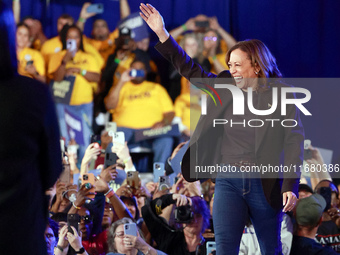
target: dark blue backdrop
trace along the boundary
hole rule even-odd
[[[340,67],[340,53],[339,49],[340,43],[340,1],[336,0],[190,0],[149,0],[163,15],[166,25],[170,29],[182,24],[189,18],[201,13],[211,16],[217,16],[220,24],[238,40],[243,40],[249,38],[256,38],[262,40],[269,48],[277,59],[278,64],[285,77],[339,77]],[[312,94],[311,106],[314,112],[313,117],[304,120],[307,137],[311,139],[314,145],[335,150],[334,160],[340,157],[340,134],[340,122],[338,118],[340,109],[339,98],[340,86],[314,85],[310,86]],[[86,1],[80,0],[51,0],[48,7],[45,1],[33,0],[22,0],[22,17],[32,15],[42,21],[46,35],[51,36],[56,34],[56,21],[58,16],[63,13],[69,13],[77,20],[82,4]],[[94,18],[103,18],[108,21],[110,29],[114,29],[119,19],[119,1],[104,0],[91,2],[104,4],[105,11],[103,15],[99,15]],[[140,0],[129,0],[132,12],[138,11]],[[90,36],[92,20],[86,22],[85,33]],[[166,65],[162,59],[151,49],[156,58],[156,62],[160,65]],[[156,44],[156,37],[152,35],[152,45]],[[11,0],[4,1],[11,4]]]

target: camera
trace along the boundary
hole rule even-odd
[[[190,205],[186,205],[184,206],[180,206],[175,208],[175,219],[176,223],[190,223],[194,217],[194,213],[192,212],[191,207]]]

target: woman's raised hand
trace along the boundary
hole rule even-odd
[[[144,5],[146,4],[141,3],[140,7],[141,13],[140,11],[140,15],[148,25],[157,35],[162,43],[168,39],[169,38],[169,34],[167,30],[166,31],[165,26],[163,18],[157,10],[153,6],[149,4]]]

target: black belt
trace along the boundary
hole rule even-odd
[[[232,166],[240,167],[243,166],[254,166],[257,164],[254,162],[244,160],[240,160],[242,161],[231,163],[229,164]]]

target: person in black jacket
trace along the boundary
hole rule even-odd
[[[142,212],[143,218],[153,238],[157,244],[158,249],[170,255],[175,255],[179,254],[184,255],[201,255],[206,254],[205,249],[205,240],[202,235],[209,226],[210,213],[205,200],[198,196],[192,197],[186,197],[185,195],[177,194],[166,194],[153,200],[142,207]],[[191,205],[189,207],[193,215],[192,219],[186,223],[183,223],[183,228],[177,230],[172,228],[159,216],[164,208],[173,204],[176,204],[177,208],[182,207],[182,216],[184,213],[183,206]]]
[[[48,208],[48,199],[44,194],[47,189],[53,186],[62,170],[58,125],[54,103],[47,86],[30,78],[19,76],[16,71],[17,65],[15,43],[15,25],[12,12],[0,0],[0,110],[0,222],[0,254],[47,254],[46,243],[44,239],[44,232],[47,224]]]
[[[230,71],[224,71],[219,74],[207,73],[186,54],[169,34],[165,27],[162,17],[153,6],[141,4],[142,17],[157,35],[160,41],[156,46],[157,50],[174,65],[181,75],[188,79],[193,78],[208,78],[194,84],[200,88],[216,95],[220,98],[220,105],[216,106],[212,100],[207,101],[207,115],[202,115],[191,138],[189,148],[183,158],[181,167],[184,178],[189,181],[194,181],[203,176],[199,169],[209,169],[204,177],[211,177],[209,168],[222,169],[227,172],[218,173],[216,181],[213,214],[217,253],[222,255],[226,251],[230,254],[238,254],[241,236],[249,214],[255,228],[262,254],[281,254],[280,231],[280,223],[282,219],[282,211],[291,211],[296,204],[300,171],[299,167],[302,163],[303,153],[304,130],[300,118],[300,111],[294,104],[286,105],[286,114],[281,114],[281,99],[277,103],[280,107],[276,107],[273,100],[276,93],[291,88],[279,80],[282,76],[271,53],[264,43],[256,39],[239,42],[228,51],[226,58]],[[260,115],[247,106],[241,115],[232,113],[244,107],[235,103],[241,98],[250,97],[254,108],[263,111],[270,109],[270,113]],[[232,120],[249,125],[215,125],[216,119]],[[263,174],[264,166],[279,169],[268,174]],[[280,121],[292,120],[294,125],[287,126],[280,125]],[[278,125],[273,125],[265,119],[275,119],[279,121]],[[280,163],[280,155],[284,150],[284,163]],[[279,173],[283,166],[287,171],[281,171],[284,178],[280,177]],[[288,98],[295,98],[295,94],[288,92]],[[221,82],[218,78],[230,78]],[[255,119],[259,119],[257,124],[251,121]],[[239,97],[233,98],[236,91]]]

